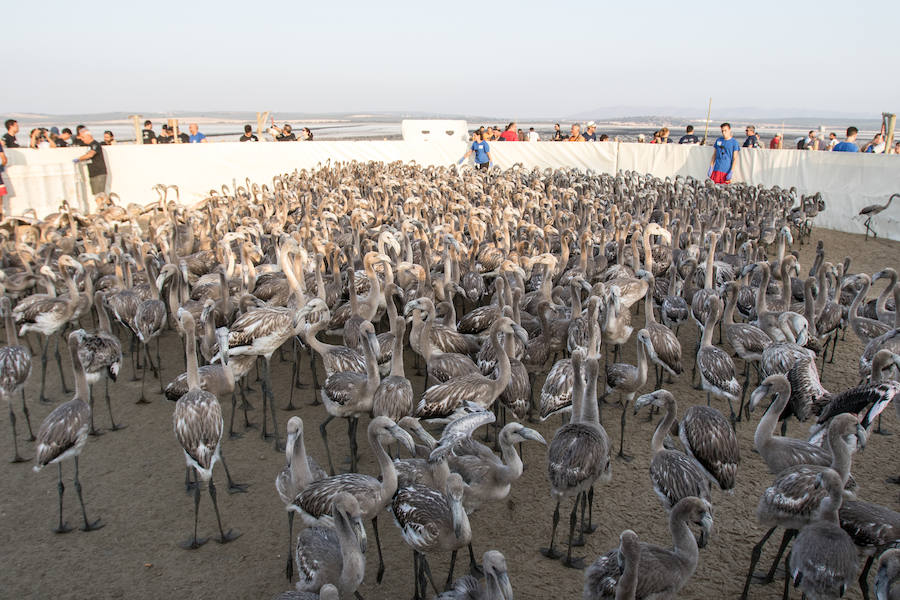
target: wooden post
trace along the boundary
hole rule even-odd
[[[889,113],[883,113],[883,117],[887,125],[885,137],[885,153],[891,152],[893,145],[893,139],[895,131],[896,119],[896,115]]]
[[[711,110],[711,101],[712,99],[710,97],[709,102],[708,110],[705,129],[703,141],[703,145],[706,145],[707,138],[710,118]]]
[[[265,130],[265,124],[269,117],[269,111],[262,112],[256,112],[257,126],[257,135],[262,139],[264,128]]]
[[[174,119],[170,118],[168,122],[169,127],[173,134],[174,138],[172,141],[174,143],[181,143],[180,139],[178,136],[178,119]]]
[[[142,125],[141,123],[142,115],[130,115],[129,117],[133,123],[135,135],[135,144],[142,144]]]

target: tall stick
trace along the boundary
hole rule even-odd
[[[703,141],[703,145],[706,145],[707,138],[710,119],[711,109],[711,102],[712,100],[710,96],[708,110],[706,121],[706,124]]]

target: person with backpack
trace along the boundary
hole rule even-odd
[[[810,130],[806,138],[802,138],[798,141],[797,145],[797,149],[806,150],[812,150],[814,151],[819,149],[819,141],[814,130]]]

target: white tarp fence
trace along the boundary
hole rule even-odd
[[[278,174],[335,162],[358,161],[415,162],[421,165],[454,165],[469,147],[465,142],[372,141],[321,141],[300,143],[216,143],[196,145],[123,145],[104,148],[109,174],[109,189],[119,194],[122,203],[148,204],[159,199],[152,186],[178,184],[183,202],[190,203],[201,199],[211,190],[246,179],[263,184]],[[900,192],[900,156],[780,150],[748,149],[740,152],[736,180],[768,186],[796,187],[801,194],[822,193],[828,208],[815,219],[818,226],[855,233],[864,232],[858,213],[863,206],[885,203],[891,193]],[[506,169],[517,163],[528,169],[571,167],[602,173],[632,170],[661,177],[684,175],[705,178],[712,151],[712,147],[623,143],[499,143],[491,143],[491,153],[497,165]],[[4,202],[5,214],[18,214],[31,207],[41,216],[57,211],[63,198],[86,210],[85,195],[78,192],[80,180],[71,161],[84,151],[83,149],[7,150],[10,163],[4,176],[15,194]],[[900,201],[875,218],[874,224],[881,237],[900,240]]]

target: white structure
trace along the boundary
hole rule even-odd
[[[425,141],[465,141],[469,139],[466,120],[402,120],[401,129],[403,140],[412,142]]]

